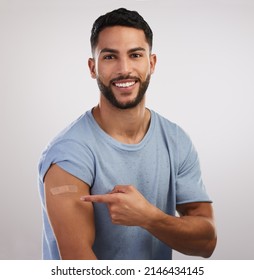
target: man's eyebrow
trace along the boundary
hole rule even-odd
[[[143,52],[144,51],[145,53],[146,49],[142,47],[138,47],[131,49],[127,52],[130,53],[141,51]]]
[[[107,48],[105,48],[101,50],[100,53],[118,53],[120,52],[115,49]]]
[[[112,53],[116,54],[120,52],[119,51],[115,49],[107,48],[103,48],[105,49],[102,49],[100,53]],[[142,47],[135,47],[137,48],[133,48],[129,50],[128,49],[128,53],[131,53],[139,51],[146,51],[146,49]]]

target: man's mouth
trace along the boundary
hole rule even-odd
[[[114,82],[113,85],[119,88],[127,88],[132,86],[135,85],[136,81],[130,81],[126,82]]]
[[[138,78],[130,77],[119,77],[119,78],[112,81],[112,83],[115,87],[125,89],[125,88],[129,88],[135,85],[139,80]]]

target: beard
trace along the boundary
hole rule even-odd
[[[139,78],[127,76],[122,76],[117,78],[110,81],[109,86],[104,85],[102,81],[98,78],[97,79],[97,83],[99,88],[101,92],[108,101],[115,107],[119,109],[128,109],[136,107],[142,100],[143,99],[150,82],[150,79],[151,75],[148,75],[145,81],[143,83]],[[122,103],[124,102],[119,102],[116,98],[111,88],[112,83],[117,81],[119,80],[123,80],[126,79],[134,79],[140,83],[140,85],[138,93],[135,99],[132,100],[128,102]]]

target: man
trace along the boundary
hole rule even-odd
[[[143,18],[136,12],[123,9],[118,9],[98,18],[93,25],[91,37],[92,57],[88,62],[91,75],[97,81],[100,92],[99,104],[84,114],[56,137],[43,153],[39,166],[40,174],[40,191],[43,209],[44,232],[43,249],[45,259],[172,259],[172,248],[185,254],[208,257],[212,254],[216,243],[216,237],[212,206],[203,184],[197,154],[189,138],[181,128],[145,107],[145,94],[156,65],[156,57],[152,52],[152,31]],[[174,216],[177,209],[179,216]]]

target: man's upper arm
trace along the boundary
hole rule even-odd
[[[56,237],[60,254],[62,259],[97,259],[93,252],[92,248],[95,236],[93,207],[91,203],[85,204],[80,201],[81,196],[90,194],[90,187],[85,183],[62,169],[56,165],[52,165],[49,169],[45,177],[44,182],[46,205],[49,218],[51,224]]]

